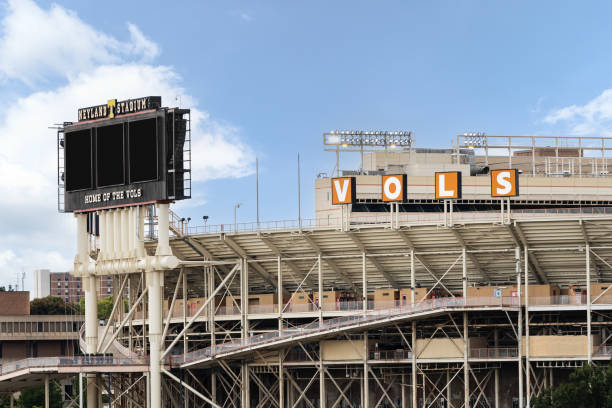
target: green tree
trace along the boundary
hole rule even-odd
[[[109,296],[108,298],[98,300],[98,319],[109,319],[113,306],[113,297]],[[85,310],[84,303],[84,298],[81,298],[79,306],[80,310]]]
[[[53,296],[48,296],[43,298],[35,299],[30,302],[30,314],[35,315],[61,315],[78,313],[78,309],[73,304],[67,303],[61,298]]]
[[[16,405],[23,408],[27,408],[44,407],[44,386],[40,387],[36,387],[27,389],[21,392],[20,397],[16,400]],[[60,388],[56,384],[52,383],[50,387],[49,399],[51,408],[62,408],[62,397]]]
[[[546,389],[537,397],[532,400],[534,408],[612,408],[612,365],[605,367],[595,367],[590,365],[586,365],[578,368],[570,375],[568,382],[561,384],[553,389]]]

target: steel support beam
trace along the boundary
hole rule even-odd
[[[230,237],[224,234],[221,237],[221,241],[233,252],[240,258],[244,258],[248,260],[252,259],[247,255],[246,251],[242,248]],[[252,265],[254,270],[258,274],[269,284],[274,288],[276,288],[277,283],[267,271],[260,265],[256,262],[253,262]]]
[[[334,260],[330,259],[323,258],[329,267],[338,275],[342,278],[347,285],[351,288],[354,293],[358,293],[359,291],[357,287],[353,282],[351,278],[338,266]],[[322,257],[326,256],[325,254],[311,236],[307,234],[299,234],[311,247],[314,251]]]
[[[386,271],[378,259],[374,257],[370,257],[366,259],[368,259],[383,276],[389,283],[393,288],[400,289],[400,285],[390,273]],[[355,244],[364,255],[368,253],[367,249],[360,239],[356,236],[354,232],[344,232]]]

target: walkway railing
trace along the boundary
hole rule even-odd
[[[193,235],[209,233],[228,233],[266,231],[291,230],[299,228],[335,228],[341,225],[343,220],[339,217],[279,220],[231,224],[191,225],[172,212],[170,222],[174,229],[183,235]],[[511,210],[511,218],[520,219],[528,219],[561,216],[612,216],[612,207],[579,207],[577,208],[523,209]],[[444,213],[414,213],[399,213],[398,220],[399,224],[444,223]],[[452,214],[455,222],[468,221],[498,221],[500,217],[499,211],[457,211]],[[390,214],[383,214],[360,216],[351,216],[350,221],[351,225],[371,225],[388,224],[390,220]]]
[[[577,305],[586,305],[586,294],[575,296],[571,295],[555,296],[529,296],[529,306],[554,306]],[[363,301],[339,301],[322,304],[323,312],[356,312],[363,311]],[[304,303],[287,302],[282,307],[283,314],[296,313],[318,313],[318,306],[312,302]],[[367,306],[368,311],[398,308],[403,308],[407,302],[400,300],[394,301],[368,301]],[[278,305],[273,303],[268,305],[248,305],[248,314],[278,314]],[[466,306],[477,306],[498,305],[500,297],[469,297],[466,301]],[[215,310],[215,316],[239,316],[242,312],[237,305],[231,306],[218,306]],[[605,295],[601,296],[591,296],[594,305],[612,305],[612,295]],[[183,310],[174,310],[172,318],[183,318]],[[188,308],[186,317],[194,317],[197,308]],[[513,305],[518,305],[518,297],[508,297]],[[430,300],[434,305],[438,302],[443,302],[445,298]],[[524,297],[521,304],[525,304]],[[164,316],[169,312],[165,311]]]
[[[62,366],[64,367],[99,366],[113,366],[136,365],[149,365],[149,357],[138,357],[134,358],[107,356],[102,355],[96,356],[87,355],[85,356],[63,357],[52,357],[30,358],[4,363],[0,367],[0,375],[4,375],[24,369],[31,368],[50,368]]]
[[[491,348],[478,348],[470,349],[470,358],[477,359],[499,359],[506,358],[510,359],[518,357],[518,348],[514,347],[493,347]]]
[[[307,324],[264,334],[257,335],[244,339],[238,339],[187,353],[172,355],[170,360],[171,364],[181,364],[204,360],[220,355],[231,354],[247,350],[252,347],[265,345],[271,343],[290,340],[293,338],[318,335],[352,326],[357,326],[395,318],[406,317],[414,314],[448,308],[517,306],[518,299],[514,297],[472,298],[466,303],[464,298],[456,297],[432,299],[413,304],[404,305],[389,309],[373,310],[362,313],[325,320],[321,322],[317,321]]]

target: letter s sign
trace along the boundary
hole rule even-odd
[[[519,178],[517,169],[506,169],[502,170],[491,170],[491,197],[513,197],[519,195]]]

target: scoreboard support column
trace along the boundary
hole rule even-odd
[[[162,357],[162,290],[164,277],[163,271],[157,270],[147,270],[145,274],[148,288],[149,303],[148,304],[148,317],[150,353],[150,378],[149,391],[151,403],[150,408],[161,408],[161,390],[162,386],[161,379]],[[156,252],[156,256],[172,255],[169,245],[169,204],[157,204],[158,216],[158,244]]]
[[[96,353],[98,344],[98,325],[97,312],[98,306],[96,276],[88,271],[89,258],[88,254],[87,227],[87,214],[74,214],[77,221],[77,260],[75,263],[75,271],[79,271],[84,274],[85,306],[85,340],[87,353]],[[98,386],[96,374],[87,374],[87,406],[95,408],[98,406]]]

